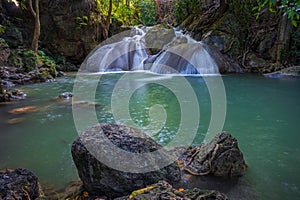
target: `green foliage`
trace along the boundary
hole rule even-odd
[[[88,25],[89,17],[87,16],[83,16],[81,17],[79,16],[75,18],[75,20],[78,26],[77,28],[79,28],[79,29],[83,27],[83,26],[87,26]]]
[[[188,0],[178,0],[175,5],[175,11],[174,15],[177,23],[180,24],[187,18],[190,12],[188,4]]]
[[[138,19],[136,9],[135,7],[131,5],[127,6],[126,4],[122,3],[118,3],[113,13],[112,14],[112,18],[115,19],[123,24],[123,25],[128,26],[134,25],[138,23]]]
[[[235,19],[243,26],[248,26],[254,19],[253,14],[254,16],[254,13],[252,9],[252,7],[254,4],[255,0],[250,0],[246,1],[242,0],[235,0],[233,1],[229,1],[229,6],[231,10],[231,11],[235,16],[239,16]]]
[[[283,14],[288,16],[288,17],[291,21],[293,25],[293,26],[297,27],[297,21],[299,21],[300,17],[300,1],[298,0],[283,0],[279,1],[273,0],[266,0],[260,1],[262,0],[255,0],[257,1],[257,5],[253,7],[253,11],[256,11],[256,18],[258,18],[262,9],[268,7],[271,12],[275,12],[278,10],[283,12]]]
[[[0,24],[0,34],[4,33],[6,29],[6,27]]]
[[[38,64],[38,66],[40,66],[44,67],[48,69],[48,71],[52,77],[56,77],[57,73],[56,69],[56,65],[55,61],[44,53],[44,52],[40,50],[39,50],[37,55],[36,53],[36,60]]]
[[[153,0],[134,0],[130,1],[122,0],[113,0],[111,19],[120,22],[125,26],[129,26],[141,24],[148,25],[156,25],[156,8]],[[95,22],[102,24],[105,24],[108,15],[109,5],[109,0],[96,0],[96,11],[91,12],[89,16],[77,17],[75,19],[80,28],[89,24],[93,24]]]
[[[26,51],[21,52],[21,54],[22,60],[24,64],[24,68],[25,72],[29,72],[33,70],[37,67],[36,62],[36,55],[34,51],[30,50]]]
[[[138,8],[139,13],[140,13],[139,17],[143,24],[148,26],[155,25],[156,23],[156,17],[157,13],[155,5],[153,0],[139,0],[134,3],[135,7]]]
[[[29,72],[34,70],[43,68],[45,73],[47,71],[49,75],[46,77],[51,77],[49,76],[55,77],[57,73],[56,68],[56,64],[54,60],[48,56],[42,51],[40,49],[37,54],[32,50],[23,50],[14,52],[13,53],[10,57],[10,63],[21,68],[20,71]]]
[[[288,63],[294,63],[300,47],[300,40],[297,36],[297,32],[295,31],[291,31],[290,34],[290,40],[289,44],[288,49],[281,49],[280,52],[280,59],[281,63],[285,64]]]
[[[201,11],[202,4],[201,0],[177,0],[175,3],[175,11],[174,15],[177,23],[179,24],[183,22],[189,15],[193,14],[197,14],[201,12],[202,10]]]

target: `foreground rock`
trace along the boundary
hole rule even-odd
[[[158,153],[160,160],[157,160],[145,157],[143,161],[139,163],[130,161],[132,160],[122,154],[118,155],[111,155],[115,152],[111,152],[110,147],[114,146],[127,152],[131,152],[135,154],[145,154],[156,151],[162,148],[160,145],[143,133],[124,125],[110,124],[98,124],[80,135],[74,142],[72,146],[72,155],[80,177],[87,191],[92,194],[105,195],[111,198],[128,195],[133,191],[137,189],[142,188],[155,183],[162,179],[172,183],[179,181],[181,179],[179,166],[175,162],[161,169],[159,165],[156,170],[143,173],[132,173],[130,167],[128,167],[127,172],[114,169],[109,167],[97,159],[100,157],[102,161],[107,159],[120,165],[136,167],[140,169],[147,168],[147,163],[155,163],[158,165],[168,156],[163,153]],[[110,141],[110,146],[105,143],[107,139]]]
[[[20,169],[12,170],[8,170],[0,171],[0,199],[15,200],[24,199],[35,199],[40,196],[40,190],[38,182],[38,178],[31,172],[26,169],[24,169],[18,168]]]
[[[183,169],[189,172],[194,175],[203,175],[212,174],[218,176],[243,176],[247,168],[243,155],[238,146],[238,142],[233,136],[226,132],[222,132],[215,136],[212,141],[207,144],[203,144],[197,147],[189,147],[187,150],[179,159],[183,166]]]
[[[293,66],[295,67],[291,67],[284,69],[282,69],[282,70],[271,73],[264,74],[265,77],[272,78],[283,78],[296,77],[300,77],[300,66]]]
[[[217,191],[211,190],[203,190],[196,188],[195,188],[191,190],[186,190],[182,188],[176,189],[175,189],[168,183],[164,181],[161,181],[156,184],[151,185],[145,188],[134,191],[130,194],[130,196],[118,198],[114,200],[132,200],[130,199],[141,200],[149,199],[154,200],[168,199],[175,200],[197,200],[228,200],[227,196]]]

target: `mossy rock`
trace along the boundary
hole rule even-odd
[[[0,65],[6,65],[8,60],[8,58],[10,54],[10,50],[8,45],[6,41],[4,40],[6,39],[0,38]]]
[[[42,74],[46,74],[47,72],[47,75],[43,75],[43,77],[53,77],[53,78],[57,76],[56,64],[54,60],[48,56],[42,51],[40,51],[37,53],[31,50],[16,50],[18,51],[13,51],[9,59],[9,64],[20,68],[20,71],[27,72],[29,72],[35,70],[41,69],[43,70],[39,70]]]
[[[14,50],[15,51],[11,51],[10,57],[8,58],[8,62],[10,66],[14,66],[18,67],[23,68],[24,64],[22,58],[21,54],[20,56],[20,51]],[[23,69],[22,71],[24,71]]]
[[[163,47],[165,45],[172,41],[175,36],[175,33],[172,27],[167,25],[161,24],[153,27],[147,32],[144,38],[145,38],[146,45],[152,55],[158,53]]]

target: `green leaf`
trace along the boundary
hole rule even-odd
[[[292,25],[295,27],[297,27],[297,21],[296,20],[292,20]]]
[[[87,21],[88,21],[88,16],[83,16],[82,18]]]
[[[252,9],[252,11],[254,11],[259,10],[259,7],[258,6],[254,6]]]

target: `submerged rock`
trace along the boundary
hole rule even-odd
[[[182,188],[177,189],[173,188],[170,184],[164,181],[161,181],[157,183],[149,186],[132,192],[129,196],[114,199],[117,200],[132,200],[130,199],[141,200],[147,199],[156,200],[166,199],[177,200],[190,200],[194,199],[201,200],[228,200],[228,197],[226,195],[214,190],[202,190],[198,188],[195,188],[191,190],[186,190]]]
[[[185,153],[178,159],[182,164],[184,169],[194,175],[203,175],[212,174],[218,176],[243,176],[247,168],[243,155],[238,146],[238,142],[233,136],[226,132],[218,133],[208,144],[203,144],[199,146],[195,147],[189,147]]]
[[[33,173],[26,169],[19,168],[15,170],[6,170],[0,171],[0,199],[14,200],[15,199],[35,199],[40,196],[40,188],[38,182],[38,178]]]
[[[167,157],[167,155],[163,153],[158,153],[161,160],[154,160],[147,157],[141,163],[133,162],[131,163],[130,159],[122,154],[109,157],[115,152],[111,152],[110,147],[104,141],[108,139],[110,141],[110,145],[115,146],[127,152],[135,154],[145,154],[156,151],[162,148],[162,147],[149,137],[140,131],[124,125],[110,124],[98,124],[83,133],[73,142],[72,149],[72,156],[78,171],[79,176],[88,192],[92,194],[103,195],[111,197],[118,197],[130,194],[134,190],[153,184],[161,180],[165,180],[173,183],[179,181],[181,177],[179,168],[176,162],[162,168],[157,167],[157,170],[155,170],[143,173],[132,173],[130,168],[127,172],[111,168],[96,158],[109,159],[114,162],[124,166],[140,167],[142,169],[148,167],[147,163],[153,162],[157,165]],[[92,147],[92,152],[90,151]]]
[[[37,106],[24,106],[26,107],[17,108],[10,110],[9,113],[14,114],[21,114],[33,112],[39,111],[41,108]]]

